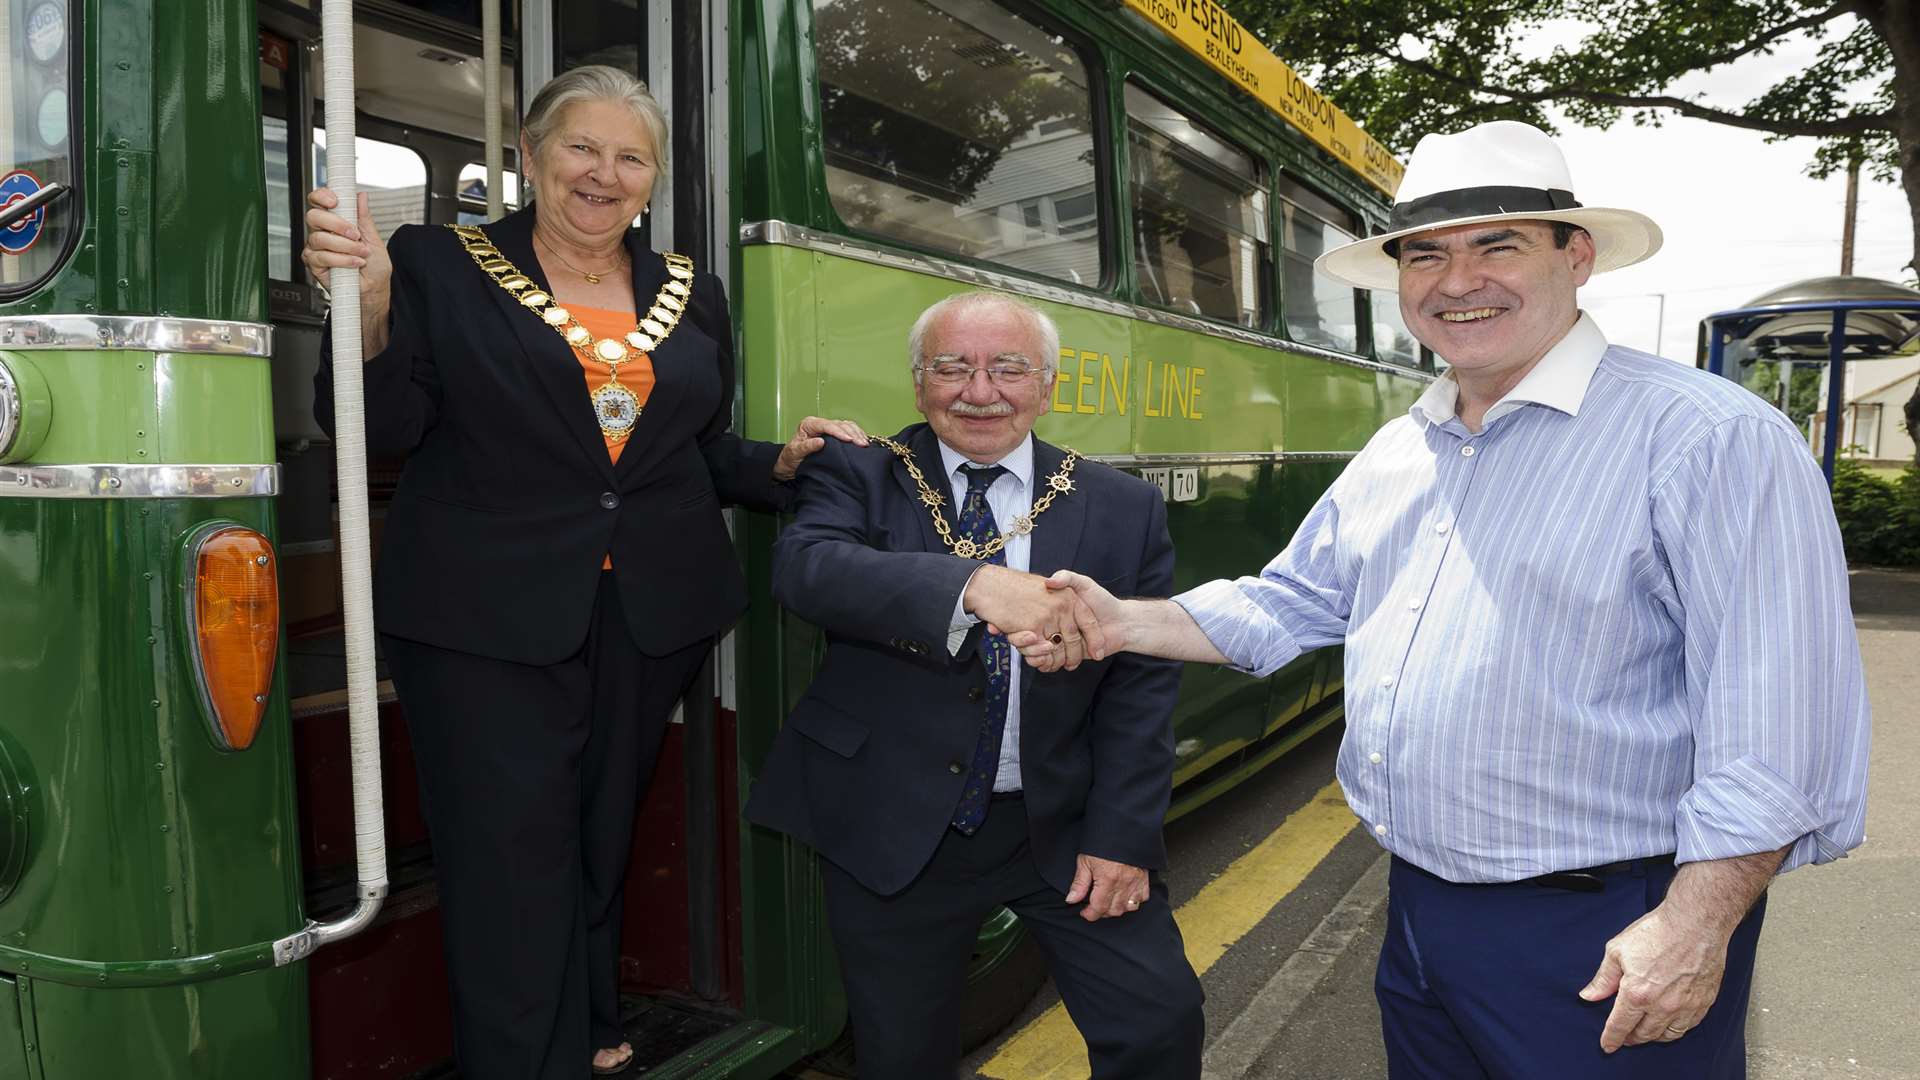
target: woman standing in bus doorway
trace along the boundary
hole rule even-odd
[[[776,512],[791,501],[785,482],[827,435],[864,444],[857,425],[808,417],[786,445],[748,441],[729,432],[734,386],[730,317],[721,283],[678,255],[648,250],[630,228],[665,172],[666,118],[642,82],[615,68],[591,65],[563,73],[536,94],[523,123],[520,156],[537,201],[487,227],[401,227],[384,246],[362,201],[357,224],[344,219],[330,190],[311,193],[305,264],[323,286],[332,267],[361,268],[368,453],[407,460],[385,524],[375,596],[382,647],[412,735],[435,862],[462,1075],[472,1080],[576,1080],[589,1056],[596,1074],[622,1072],[634,1058],[619,1023],[618,962],[623,889],[638,795],[648,778],[672,708],[695,676],[714,639],[746,608],[746,589],[720,509],[723,502]],[[315,414],[333,430],[331,346],[323,342]]]

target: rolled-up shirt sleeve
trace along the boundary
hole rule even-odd
[[[1343,577],[1339,546],[1338,483],[1315,504],[1287,547],[1255,577],[1211,581],[1173,597],[1235,669],[1259,676],[1270,674],[1305,651],[1343,642],[1352,602],[1352,585]]]
[[[1775,418],[1742,415],[1717,423],[1678,455],[1670,472],[1654,488],[1654,527],[1671,571],[1675,595],[1669,603],[1685,634],[1685,671],[1693,740],[1694,781],[1677,806],[1675,822],[1679,862],[1706,861],[1789,848],[1782,870],[1836,859],[1863,841],[1870,716],[1842,546],[1824,479],[1797,433]]]

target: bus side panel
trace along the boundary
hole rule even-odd
[[[182,540],[203,521],[232,521],[273,535],[268,499],[0,499],[0,657],[1,730],[21,777],[30,833],[25,866],[15,891],[0,903],[0,942],[36,954],[82,961],[164,961],[278,939],[302,926],[287,719],[278,675],[259,736],[249,749],[232,753],[215,748],[185,650]],[[166,1067],[209,1078],[305,1075],[305,972],[296,968],[157,989],[72,988],[22,970],[36,985],[32,1010],[47,1078],[147,1075]]]

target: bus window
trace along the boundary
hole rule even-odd
[[[1262,168],[1254,158],[1143,89],[1129,83],[1125,90],[1134,227],[1133,248],[1142,296],[1152,304],[1250,327],[1262,326],[1266,319],[1268,211]]]
[[[648,76],[641,63],[641,51],[647,41],[650,3],[631,0],[569,0],[550,8],[556,21],[560,61],[556,72],[588,64],[610,65],[643,80]]]
[[[458,223],[465,225],[485,224],[487,220],[486,164],[475,162],[462,167],[458,180]],[[520,207],[517,173],[510,169],[502,169],[502,196],[505,209],[510,212]]]
[[[833,207],[848,227],[932,250],[986,260],[1031,273],[1091,286],[1103,279],[1097,220],[1098,205],[1092,101],[1085,66],[1072,47],[1019,16],[978,0],[814,0],[814,49],[819,72],[828,188]]]
[[[1385,362],[1416,368],[1420,366],[1420,344],[1413,336],[1400,311],[1397,292],[1374,291],[1369,294],[1372,313],[1373,343],[1377,359]]]
[[[258,38],[262,136],[266,193],[265,212],[269,279],[294,282],[294,253],[298,242],[294,224],[299,215],[295,203],[305,193],[294,190],[291,177],[297,172],[289,132],[289,112],[300,99],[297,84],[303,72],[295,60],[299,53],[294,42],[262,29]]]
[[[1358,353],[1358,290],[1315,272],[1313,262],[1321,253],[1358,238],[1353,214],[1284,176],[1275,185],[1280,198],[1282,261],[1282,307],[1287,331],[1295,341],[1351,353]]]
[[[26,199],[50,183],[74,187],[75,164],[71,134],[71,68],[70,11],[67,0],[4,0],[5,16],[0,22],[0,131],[0,207]],[[0,232],[0,296],[22,295],[49,276],[62,260],[76,219],[77,200],[69,196],[55,201]]]
[[[425,160],[414,149],[356,135],[357,183],[369,200],[369,207],[381,237],[386,240],[401,224],[423,224],[427,222],[429,176]],[[316,126],[313,130],[314,186],[325,186],[326,130]]]

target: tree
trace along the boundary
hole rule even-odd
[[[1315,86],[1359,121],[1373,137],[1404,155],[1423,133],[1455,131],[1492,119],[1518,119],[1552,130],[1544,109],[1551,103],[1576,123],[1603,128],[1628,115],[1634,123],[1655,125],[1672,113],[1764,133],[1773,139],[1805,136],[1818,140],[1807,172],[1828,177],[1857,157],[1877,180],[1900,183],[1908,198],[1916,257],[1920,255],[1920,2],[1909,0],[1363,0],[1312,4],[1291,0],[1222,0],[1229,10],[1279,54],[1313,70]],[[1744,104],[1732,105],[1674,91],[1680,80],[1806,37],[1821,42],[1815,60]],[[1577,45],[1543,54],[1532,44],[1544,26],[1570,23],[1585,30]],[[1905,409],[1911,426],[1920,427],[1919,391]],[[1910,257],[1908,268],[1920,276],[1920,261]]]

